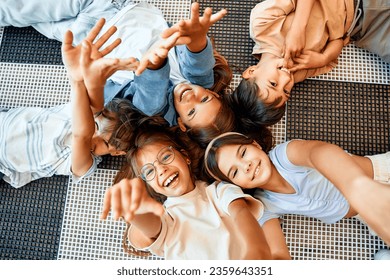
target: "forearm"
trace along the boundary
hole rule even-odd
[[[234,221],[236,227],[240,235],[242,241],[241,246],[242,250],[242,259],[270,259],[272,258],[270,250],[262,229],[258,223],[255,218],[249,210],[248,206],[244,199],[240,198],[233,201],[229,206],[229,211]]]
[[[202,36],[202,37],[196,40],[193,40],[191,43],[187,44],[187,46],[188,50],[194,53],[197,53],[202,51],[207,45],[207,38],[206,36]]]
[[[70,80],[72,96],[71,95],[72,107],[72,133],[73,137],[88,138],[92,138],[95,130],[94,117],[90,107],[90,101],[84,83]]]
[[[137,230],[141,231],[144,237],[148,238],[152,241],[151,242],[155,240],[159,235],[161,230],[161,218],[151,213],[146,213],[148,214],[143,214],[135,215],[133,221],[132,219],[131,224],[137,228]]]
[[[326,61],[324,62],[324,66],[327,65],[338,58],[341,52],[344,45],[343,40],[341,39],[336,39],[338,40],[334,40],[328,43],[324,51],[323,50],[323,54],[325,57]]]
[[[103,110],[104,108],[104,87],[98,87],[90,89],[87,92],[89,100],[89,105],[92,112],[94,114]]]
[[[305,32],[312,8],[314,4],[317,0],[296,0],[296,6],[294,18],[290,29],[299,30],[302,32]]]
[[[91,166],[93,160],[90,152],[91,146],[91,140],[95,130],[94,120],[92,112],[89,105],[89,100],[84,83],[82,81],[77,82],[70,80],[72,96],[71,98],[72,106],[72,156],[71,154],[72,162],[71,167],[73,175],[80,176],[85,174]]]
[[[347,199],[349,203],[378,234],[382,238],[389,244],[390,240],[390,190],[389,186],[373,181],[371,174],[357,163],[355,158],[350,155],[337,146],[323,142],[317,141],[292,141],[300,147],[294,154],[292,162],[294,164],[303,165],[317,169],[323,175],[335,185]],[[295,160],[297,152],[301,154],[301,160]]]
[[[207,45],[201,52],[197,53],[192,52],[185,46],[177,46],[178,60],[182,74],[186,79],[193,84],[199,85],[206,88],[210,88],[214,83],[213,68],[215,64],[215,58],[213,52],[213,48],[210,39],[207,39]]]
[[[265,222],[262,227],[268,244],[270,248],[272,256],[272,259],[280,260],[284,259],[289,260],[291,258],[284,234],[281,227],[279,219],[274,218]]]

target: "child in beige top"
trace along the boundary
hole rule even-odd
[[[244,118],[250,119],[252,125],[273,125],[281,119],[285,111],[285,103],[288,99],[293,85],[309,77],[329,72],[337,63],[337,59],[342,49],[351,39],[355,41],[355,44],[381,56],[385,61],[390,63],[390,0],[366,0],[362,1],[346,0],[266,0],[256,5],[251,12],[250,21],[250,34],[255,43],[252,54],[259,59],[259,63],[248,68],[242,73],[243,79],[231,97],[232,106]]]

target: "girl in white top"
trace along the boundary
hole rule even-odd
[[[128,152],[129,165],[125,170],[126,177],[131,179],[123,179],[106,191],[102,216],[105,220],[111,207],[115,220],[122,216],[132,225],[128,234],[128,238],[133,247],[149,251],[166,259],[271,259],[271,254],[263,232],[256,219],[262,215],[262,203],[243,193],[240,188],[232,184],[215,182],[209,185],[201,181],[196,181],[190,170],[191,162],[186,153],[173,139],[171,135],[166,132],[152,132],[142,133],[137,136],[134,147]]]
[[[363,157],[348,154],[338,146],[319,141],[303,140],[294,140],[278,145],[267,155],[260,145],[251,138],[238,133],[231,132],[223,134],[211,141],[206,150],[205,159],[206,170],[215,179],[227,181],[247,189],[256,189],[255,195],[262,200],[265,206],[265,215],[260,219],[260,223],[266,228],[268,222],[276,219],[281,215],[289,213],[300,214],[317,218],[327,223],[335,223],[341,219],[359,215],[386,243],[390,245],[390,189],[388,185],[390,181],[390,152],[385,154]]]

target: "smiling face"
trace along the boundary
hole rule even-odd
[[[168,147],[167,145],[161,144],[151,144],[145,146],[137,152],[136,159],[139,171],[147,164],[152,164],[155,168],[155,175],[153,179],[147,182],[154,191],[169,197],[180,196],[193,190],[194,186],[188,164],[185,157],[179,152],[173,148],[174,156],[172,161],[168,160],[169,164],[163,164],[158,161],[157,158],[161,151]],[[167,153],[163,153],[162,157],[167,156]]]
[[[233,183],[243,188],[249,189],[256,188],[260,188],[267,183],[271,179],[272,171],[272,165],[268,156],[255,141],[254,143],[239,145],[240,144],[227,145],[220,147],[217,152],[216,155],[218,167],[224,175],[228,177],[231,181]]]
[[[294,83],[294,78],[287,68],[283,68],[283,59],[278,58],[273,56],[269,57],[264,56],[256,66],[250,66],[243,74],[243,78],[248,79],[254,79],[259,88],[259,97],[263,102],[267,104],[271,104],[277,100],[280,99],[276,106],[277,107],[283,106],[290,97],[290,93],[293,87]]]
[[[174,106],[179,116],[178,121],[179,124],[183,124],[187,127],[193,128],[194,127],[205,127],[213,123],[217,114],[221,108],[221,103],[217,94],[200,86],[185,83],[181,83],[174,88]]]

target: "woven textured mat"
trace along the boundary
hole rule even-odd
[[[0,183],[0,245],[0,259],[28,259],[32,260],[39,259],[43,259],[48,260],[57,258],[64,209],[69,178],[66,176],[52,176],[54,177],[37,180],[17,190],[1,180]]]
[[[340,146],[351,153],[361,155],[368,155],[386,152],[390,149],[390,141],[389,137],[390,123],[390,111],[389,106],[390,86],[386,85],[328,81],[308,80],[296,85],[293,90],[292,95],[288,103],[287,112],[287,131],[286,140],[299,138],[326,141]]]
[[[40,64],[62,65],[61,50],[61,43],[55,40],[48,39],[39,33],[32,27],[21,28],[9,27],[5,27],[1,44],[0,53],[0,61],[5,62],[21,63]]]
[[[214,25],[213,25],[208,35],[214,39],[216,49],[227,59],[234,72],[239,74],[249,66],[252,65],[257,64],[257,60],[251,55],[253,46],[253,42],[250,38],[249,33],[249,18],[251,10],[255,5],[261,1],[252,0],[250,1],[226,1],[222,0],[214,1],[211,0],[207,1],[199,0],[200,6],[202,12],[206,7],[211,7],[214,12],[216,12],[224,8],[228,9],[228,14],[221,20]]]

